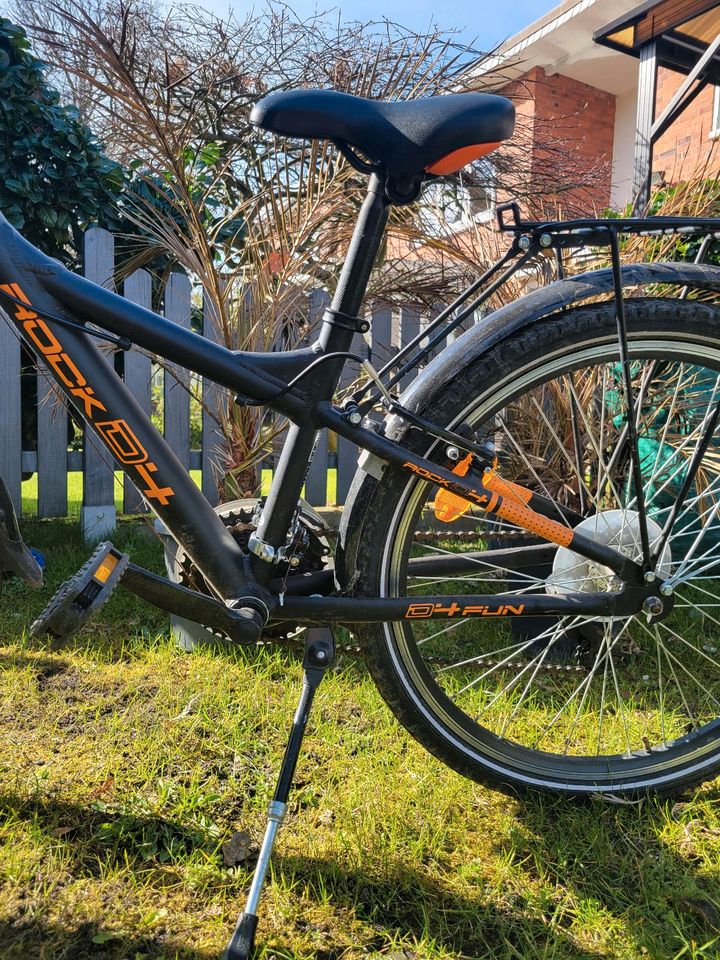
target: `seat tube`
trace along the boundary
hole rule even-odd
[[[384,190],[384,181],[376,175],[372,175],[329,310],[325,314],[317,342],[322,352],[342,352],[351,349],[353,331],[334,322],[335,312],[353,317],[359,312],[382,239],[388,217],[390,204]],[[256,534],[257,538],[274,549],[284,546],[305,479],[317,437],[315,427],[292,424],[282,451]],[[318,400],[331,400],[337,386],[345,362],[327,362],[327,380],[318,392]],[[258,582],[268,584],[273,574],[273,564],[254,554],[251,558],[253,573]]]

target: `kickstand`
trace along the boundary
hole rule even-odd
[[[287,810],[287,802],[314,695],[327,669],[332,665],[336,653],[332,631],[327,628],[309,628],[305,635],[305,649],[303,665],[303,687],[284,755],[274,795],[268,809],[268,823],[244,911],[240,915],[233,935],[222,960],[249,960],[253,953],[256,929],[258,921],[257,911],[263,886],[265,881],[276,836]]]

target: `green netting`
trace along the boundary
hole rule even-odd
[[[663,528],[687,475],[687,470],[703,431],[703,423],[720,400],[720,375],[706,368],[688,364],[655,362],[652,378],[637,390],[642,399],[639,420],[638,443],[647,513]],[[718,554],[715,549],[720,547],[720,510],[716,509],[720,493],[720,438],[714,438],[703,459],[703,463],[685,499],[685,504],[674,525],[671,542],[673,560],[676,564],[693,545],[700,533],[701,538],[694,548],[695,559],[707,553],[707,561]],[[621,371],[618,363],[613,371],[616,387],[606,392],[606,405],[619,435],[626,423],[623,394],[620,384]],[[635,501],[630,469],[625,469],[626,480],[622,496],[627,507]],[[636,371],[635,382],[642,381],[642,374],[648,367],[644,365]]]

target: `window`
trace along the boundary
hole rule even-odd
[[[711,128],[710,131],[709,136],[715,139],[720,138],[720,87],[715,86],[714,91]]]
[[[486,222],[492,218],[495,202],[495,168],[489,161],[473,164],[472,172],[468,175],[461,172],[457,179],[441,179],[429,185],[424,191],[425,205],[424,205],[428,229],[436,234],[448,229],[455,231],[465,230],[477,224]]]

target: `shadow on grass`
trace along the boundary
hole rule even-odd
[[[131,868],[134,877],[141,872],[152,872],[160,884],[164,867],[173,870],[195,852],[209,857],[216,851],[217,843],[199,824],[183,823],[162,816],[132,811],[132,807],[121,803],[106,807],[101,803],[75,804],[50,798],[24,798],[4,792],[0,797],[0,820],[7,816],[26,820],[34,830],[53,838],[54,844],[62,844],[64,854],[70,861],[69,873],[75,878],[102,878],[108,867]],[[217,953],[197,951],[186,947],[168,932],[143,934],[122,931],[122,905],[115,907],[116,887],[111,895],[98,890],[98,898],[108,910],[108,926],[84,921],[74,928],[71,916],[65,922],[45,919],[34,907],[32,913],[0,921],[0,959],[5,960],[139,960],[217,960]]]
[[[517,857],[523,861],[524,870],[551,885],[568,888],[575,901],[594,909],[597,904],[614,917],[620,917],[640,948],[653,957],[669,957],[694,940],[699,945],[720,935],[720,879],[715,871],[709,870],[700,855],[680,856],[663,838],[676,801],[647,799],[636,805],[621,806],[599,800],[576,803],[531,796],[520,802],[516,816],[522,836],[513,838]],[[718,956],[714,953],[698,952],[697,957]]]
[[[296,857],[278,857],[274,868],[288,888],[300,888],[310,900],[328,901],[349,912],[376,933],[357,946],[375,956],[380,954],[411,959],[416,956],[410,945],[415,941],[435,944],[439,955],[448,953],[473,960],[543,958],[547,960],[593,960],[607,954],[579,948],[568,932],[536,916],[529,916],[525,904],[518,901],[500,905],[480,889],[475,897],[466,896],[408,866],[390,863],[386,868],[348,869],[331,860]],[[263,945],[268,956],[293,956],[291,949],[272,940]],[[312,952],[313,960],[339,960],[344,950],[320,948]],[[300,935],[312,928],[300,915],[294,923]]]
[[[35,654],[31,653],[25,653],[5,648],[0,653],[0,670],[15,670],[30,667],[41,678],[46,681],[52,677],[67,671],[70,666],[68,662],[57,656],[49,656],[39,652]]]
[[[155,870],[185,862],[195,853],[206,859],[217,853],[219,864],[218,838],[199,812],[196,819],[187,818],[182,822],[153,809],[148,801],[138,795],[108,803],[99,798],[84,805],[51,798],[34,797],[25,798],[4,792],[0,796],[0,818],[11,817],[32,823],[33,830],[52,839],[54,844],[62,843],[62,851],[75,865],[75,869],[80,876],[98,877],[107,866],[130,867],[139,871]]]
[[[327,927],[304,919],[301,908],[294,920],[298,944],[313,943],[312,954],[272,940],[265,943],[261,932],[258,945],[262,956],[281,958],[312,955],[313,960],[339,960],[352,947],[354,955],[383,953],[416,940],[437,944],[438,949],[476,960],[493,957],[518,958],[542,956],[548,960],[592,960],[604,954],[579,950],[568,933],[529,913],[524,902],[492,903],[493,893],[467,897],[403,864],[393,863],[348,869],[332,859],[276,857],[274,869],[284,889],[297,891],[313,905],[327,903],[362,923],[362,942],[349,944],[344,930],[334,931],[333,909],[327,914]],[[92,805],[75,804],[48,798],[23,799],[10,793],[0,794],[0,814],[26,819],[36,830],[56,839],[60,827],[71,874],[77,877],[101,877],[110,866],[154,873],[154,883],[162,885],[163,867],[172,868],[194,853],[219,857],[216,839],[204,835],[201,828],[158,816],[130,812],[128,808],[96,810]],[[70,920],[56,926],[34,916],[0,924],[1,960],[26,960],[37,957],[46,960],[119,960],[123,958],[158,960],[215,960],[216,954],[192,953],[168,935],[113,934],[122,921],[121,915],[106,931],[86,922],[73,929]],[[240,910],[246,890],[244,880],[238,878],[234,900]],[[411,958],[414,952],[401,950],[391,956]],[[108,900],[108,910],[112,916],[113,900]],[[218,872],[218,884],[227,884]]]
[[[0,955],[3,960],[219,960],[216,952],[200,952],[185,948],[170,935],[127,937],[89,923],[84,923],[75,928],[59,922],[55,923],[38,919],[27,919],[16,923],[0,922]]]
[[[617,920],[623,936],[654,957],[673,957],[686,941],[707,942],[716,933],[714,907],[720,894],[720,880],[695,861],[679,856],[662,839],[668,808],[649,800],[638,809],[594,803],[578,804],[533,798],[518,805],[517,829],[505,834],[500,849],[505,859],[509,850],[528,880],[528,896],[495,885],[454,890],[451,877],[432,877],[390,857],[386,863],[371,861],[353,870],[331,859],[280,856],[274,860],[277,882],[311,907],[308,913],[316,919],[318,904],[329,904],[362,924],[362,942],[350,945],[342,928],[334,930],[333,908],[317,928],[298,911],[292,943],[313,944],[312,960],[338,960],[349,949],[412,957],[397,946],[419,941],[465,958],[544,958],[548,960],[588,960],[608,956],[604,949],[579,948],[574,935],[580,927],[591,929]],[[216,836],[204,829],[202,821],[181,820],[137,806],[137,801],[77,804],[51,798],[22,798],[9,792],[0,795],[0,817],[21,818],[62,846],[73,877],[101,877],[109,866],[129,869],[162,890],[166,868],[172,873],[195,856],[217,860],[217,888],[227,885]],[[214,954],[193,953],[165,934],[115,936],[90,924],[46,926],[41,918],[20,919],[0,925],[1,960],[116,959],[209,960]],[[294,957],[302,955],[288,943],[264,940],[261,928],[259,943],[263,956]],[[233,881],[233,898],[240,909],[245,891],[246,877]],[[547,904],[539,904],[530,890],[537,878],[548,893]],[[584,922],[583,911],[595,919]]]

